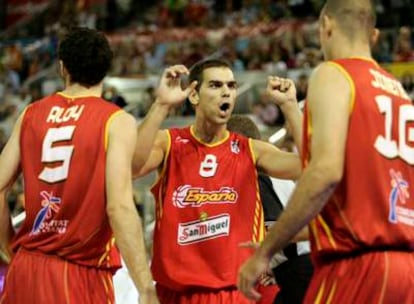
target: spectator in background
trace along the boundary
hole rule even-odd
[[[306,74],[300,74],[296,82],[297,98],[298,101],[301,101],[305,99],[306,97],[307,90],[308,86],[308,75]]]
[[[401,82],[403,86],[407,93],[414,102],[414,73],[410,72],[405,72],[407,73],[404,73],[401,79]]]
[[[127,103],[123,96],[119,94],[117,89],[113,86],[109,86],[103,90],[103,98],[108,101],[111,102],[121,108],[125,107],[127,104]]]

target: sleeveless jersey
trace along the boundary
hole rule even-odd
[[[250,140],[241,135],[230,133],[226,139],[214,145],[205,144],[197,139],[189,128],[169,130],[169,147],[159,179],[152,189],[156,202],[156,224],[154,234],[154,253],[152,263],[154,279],[157,283],[177,291],[182,291],[189,288],[235,288],[239,266],[252,254],[251,250],[239,247],[239,243],[247,241],[261,241],[264,231],[263,214],[257,181],[257,174]]]
[[[348,132],[345,150],[345,160],[343,177],[322,211],[310,224],[312,247],[315,262],[320,262],[328,256],[339,256],[374,250],[399,250],[408,251],[414,248],[414,127],[414,108],[399,82],[392,76],[377,65],[374,61],[356,58],[336,60],[328,63],[337,67],[348,79],[352,88],[352,96]],[[312,138],[312,120],[306,109],[304,121],[304,166],[310,158],[310,149]]]
[[[26,219],[15,238],[13,245],[14,251],[21,247],[30,250],[35,250],[45,254],[54,255],[78,264],[101,268],[118,268],[120,264],[118,251],[114,246],[113,235],[106,212],[106,194],[105,180],[107,129],[110,119],[119,111],[118,107],[97,97],[88,97],[72,99],[61,94],[57,94],[45,98],[30,105],[24,115],[21,128],[20,144],[24,183]]]

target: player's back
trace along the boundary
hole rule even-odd
[[[47,254],[56,255],[79,264],[105,268],[119,265],[118,255],[113,250],[113,239],[106,213],[105,180],[106,147],[107,143],[107,129],[109,120],[120,109],[98,97],[79,97],[74,99],[60,94],[56,94],[34,103],[27,108],[22,122],[20,142],[25,195],[26,219],[14,241],[14,249],[21,247],[30,250],[34,250]]]
[[[329,63],[337,66],[350,81],[352,89],[352,97],[348,133],[346,144],[344,174],[334,193],[322,211],[311,223],[314,256],[339,255],[375,250],[395,250],[410,251],[414,240],[414,203],[412,199],[414,194],[411,187],[414,183],[414,132],[414,108],[399,82],[392,76],[379,67],[374,61],[356,58],[339,60]],[[306,122],[305,129],[310,126]],[[311,123],[309,115],[307,122]]]

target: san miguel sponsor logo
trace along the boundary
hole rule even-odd
[[[221,214],[216,216],[208,218],[205,220],[198,220],[185,223],[180,223],[178,227],[178,231],[177,242],[180,245],[186,245],[200,242],[212,239],[229,235],[230,227],[230,214]]]
[[[201,206],[205,204],[219,204],[234,203],[237,201],[238,195],[234,189],[230,187],[222,187],[218,190],[214,191],[207,191],[202,188],[197,187],[193,187],[189,185],[185,185],[177,188],[173,193],[172,198],[174,206],[181,208],[188,207],[197,207]]]

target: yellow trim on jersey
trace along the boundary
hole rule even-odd
[[[194,131],[194,127],[192,124],[190,127],[190,133],[194,138],[196,140],[200,143],[208,147],[214,147],[219,145],[225,142],[230,136],[230,132],[227,130],[225,131],[226,133],[225,137],[221,140],[217,142],[212,144],[206,143],[196,136]]]
[[[317,217],[317,219],[320,223],[327,236],[330,243],[332,247],[336,249],[337,248],[336,243],[332,235],[332,233],[329,227],[324,220],[320,214]]]
[[[336,62],[330,61],[326,63],[333,66],[337,68],[344,76],[348,81],[350,85],[351,90],[350,107],[349,113],[352,113],[354,108],[355,103],[355,99],[356,91],[354,82],[352,78],[346,70],[346,69]]]
[[[383,281],[381,289],[380,298],[379,302],[380,304],[384,302],[385,293],[387,288],[388,279],[389,273],[389,261],[388,254],[387,252],[383,252],[385,260],[384,263],[384,268],[385,268]]]
[[[332,302],[332,301],[334,297],[336,291],[337,279],[335,279],[334,283],[332,285],[329,293],[328,296],[326,303],[327,304],[333,303]]]
[[[105,251],[102,255],[98,261],[98,266],[100,266],[104,263],[105,259],[109,259],[109,254],[111,249],[115,243],[115,239],[116,238],[112,237],[111,238],[107,243],[105,246]]]
[[[325,288],[325,283],[326,279],[324,279],[320,287],[315,300],[314,303],[317,304],[321,303],[323,296]]]
[[[112,121],[116,115],[117,115],[123,112],[123,110],[119,110],[111,114],[111,115],[108,119],[105,125],[104,143],[104,148],[106,152],[108,144],[109,138],[109,126]]]
[[[249,148],[251,155],[254,165],[256,165],[256,159],[257,159],[256,155],[254,151],[253,144],[253,140],[252,138],[248,138],[248,142]]]
[[[356,59],[365,61],[373,63],[376,67],[380,67],[380,66],[376,60],[375,62],[375,59],[369,57],[357,56],[355,57],[351,57],[348,59]]]
[[[167,160],[170,153],[171,147],[171,137],[170,130],[167,130],[167,145],[165,153],[163,159],[162,165],[158,170],[158,175],[157,177],[150,187],[150,189],[156,185],[161,179],[164,175],[166,171],[167,167]]]
[[[64,287],[64,291],[66,303],[70,303],[69,287],[68,280],[68,261],[65,260],[64,263],[64,269],[63,273],[64,279],[63,277]]]
[[[164,184],[163,178],[167,169],[168,158],[170,154],[172,142],[170,131],[171,130],[167,130],[167,145],[163,160],[162,166],[159,170],[158,172],[158,176],[150,188],[151,189],[158,183],[163,183],[159,187],[158,192],[157,194],[158,198],[156,201],[157,206],[156,211],[156,219],[160,219],[162,217],[163,213],[163,190],[165,186]]]
[[[333,202],[337,208],[340,216],[345,225],[351,234],[354,240],[358,242],[359,240],[356,235],[353,229],[352,229],[350,221],[348,219],[343,211],[340,207],[337,199],[335,198],[337,197],[333,197],[332,202],[333,200]]]
[[[265,231],[264,224],[264,215],[263,206],[261,200],[259,187],[258,176],[257,171],[255,171],[256,187],[256,203],[254,212],[253,231],[252,241],[255,242],[261,242],[264,238]]]
[[[317,250],[320,250],[321,248],[319,237],[316,226],[316,219],[314,219],[309,223],[311,232],[312,233],[316,243]]]
[[[67,99],[73,100],[83,98],[92,98],[90,97],[100,98],[100,96],[90,95],[84,95],[74,96],[68,95],[62,92],[57,92],[56,95],[59,95]]]

